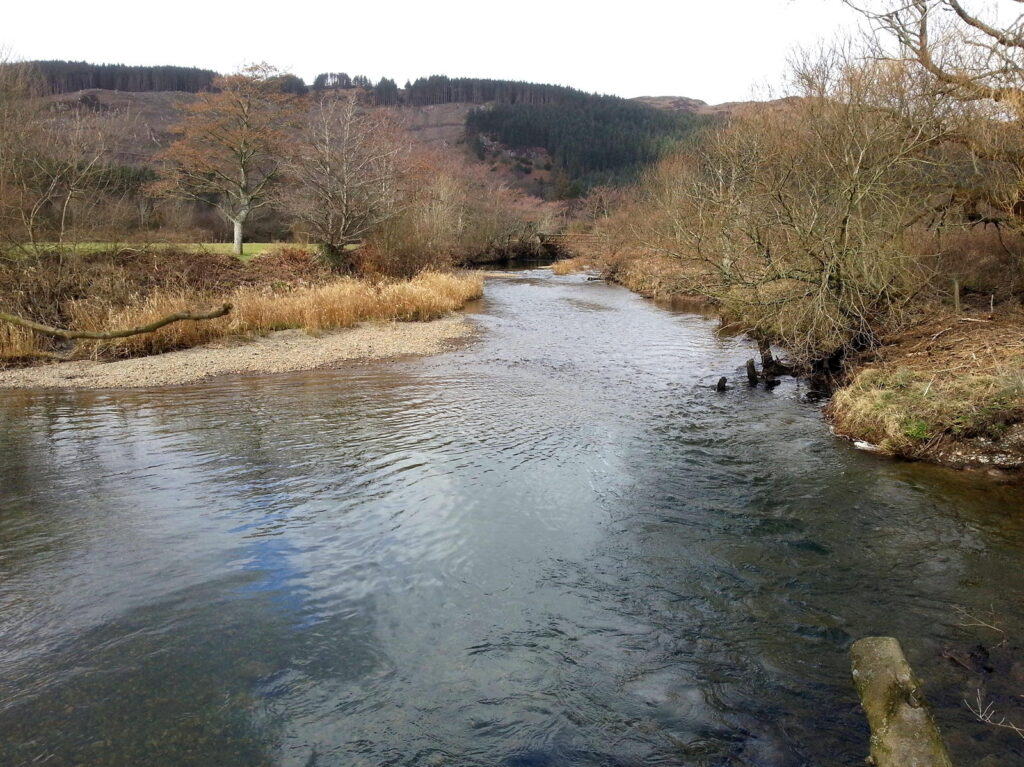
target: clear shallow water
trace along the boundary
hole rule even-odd
[[[492,279],[477,314],[481,337],[447,354],[288,376],[227,380],[178,390],[0,394],[0,764],[175,765],[856,765],[866,754],[867,732],[848,678],[848,646],[856,637],[883,632],[901,637],[962,765],[995,753],[1003,764],[1024,763],[1022,743],[975,725],[963,706],[964,676],[939,656],[944,647],[974,643],[950,605],[999,609],[1012,636],[1024,636],[1024,493],[973,477],[869,456],[830,436],[815,405],[802,404],[792,380],[770,393],[738,387],[722,396],[708,389],[723,372],[737,381],[750,344],[716,335],[712,320],[663,310],[619,288],[531,271],[510,279]]]

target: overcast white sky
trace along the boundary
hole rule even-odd
[[[853,26],[853,14],[838,0],[697,0],[610,2],[566,0],[524,0],[508,3],[455,0],[404,2],[386,0],[239,2],[182,0],[152,3],[145,0],[33,0],[9,3],[0,32],[0,46],[23,59],[64,59],[133,64],[179,64],[228,71],[248,62],[265,60],[311,81],[319,71],[394,77],[401,86],[407,78],[433,74],[503,78],[564,84],[587,90],[626,96],[675,95],[699,98],[712,103],[750,98],[755,87],[779,82],[789,49],[833,37],[841,27]]]

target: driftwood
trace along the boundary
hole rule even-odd
[[[919,682],[914,675],[897,640],[890,637],[868,637],[855,642],[851,649],[853,678],[871,729],[870,762],[877,767],[953,767],[937,727],[926,705]]]
[[[231,311],[233,305],[226,303],[220,307],[205,313],[197,313],[183,312],[167,315],[151,323],[133,328],[105,331],[72,331],[49,326],[0,311],[0,320],[46,335],[67,340],[87,339],[104,340],[122,338],[152,332],[172,323],[187,320],[199,321],[213,319],[225,316]]]

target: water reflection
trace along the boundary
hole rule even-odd
[[[849,642],[869,632],[900,635],[932,694],[961,759],[1024,754],[1011,738],[972,739],[983,733],[963,709],[961,681],[938,652],[950,642],[964,641],[950,604],[989,605],[995,583],[1003,594],[1019,594],[1024,580],[1024,497],[1017,491],[937,469],[885,461],[833,439],[790,381],[770,393],[738,387],[722,396],[708,388],[723,372],[736,377],[750,352],[742,339],[719,337],[710,319],[662,310],[622,290],[582,280],[531,273],[489,281],[476,342],[435,358],[353,366],[340,371],[224,381],[170,391],[0,394],[0,763],[378,765],[750,765],[859,764],[867,737],[847,675]]]

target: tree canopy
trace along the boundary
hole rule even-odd
[[[170,66],[131,66],[120,64],[102,64],[57,60],[27,62],[44,80],[48,90],[54,93],[65,93],[88,89],[103,89],[136,92],[151,91],[174,91],[197,92],[208,89],[218,75],[214,71],[192,67]]]

